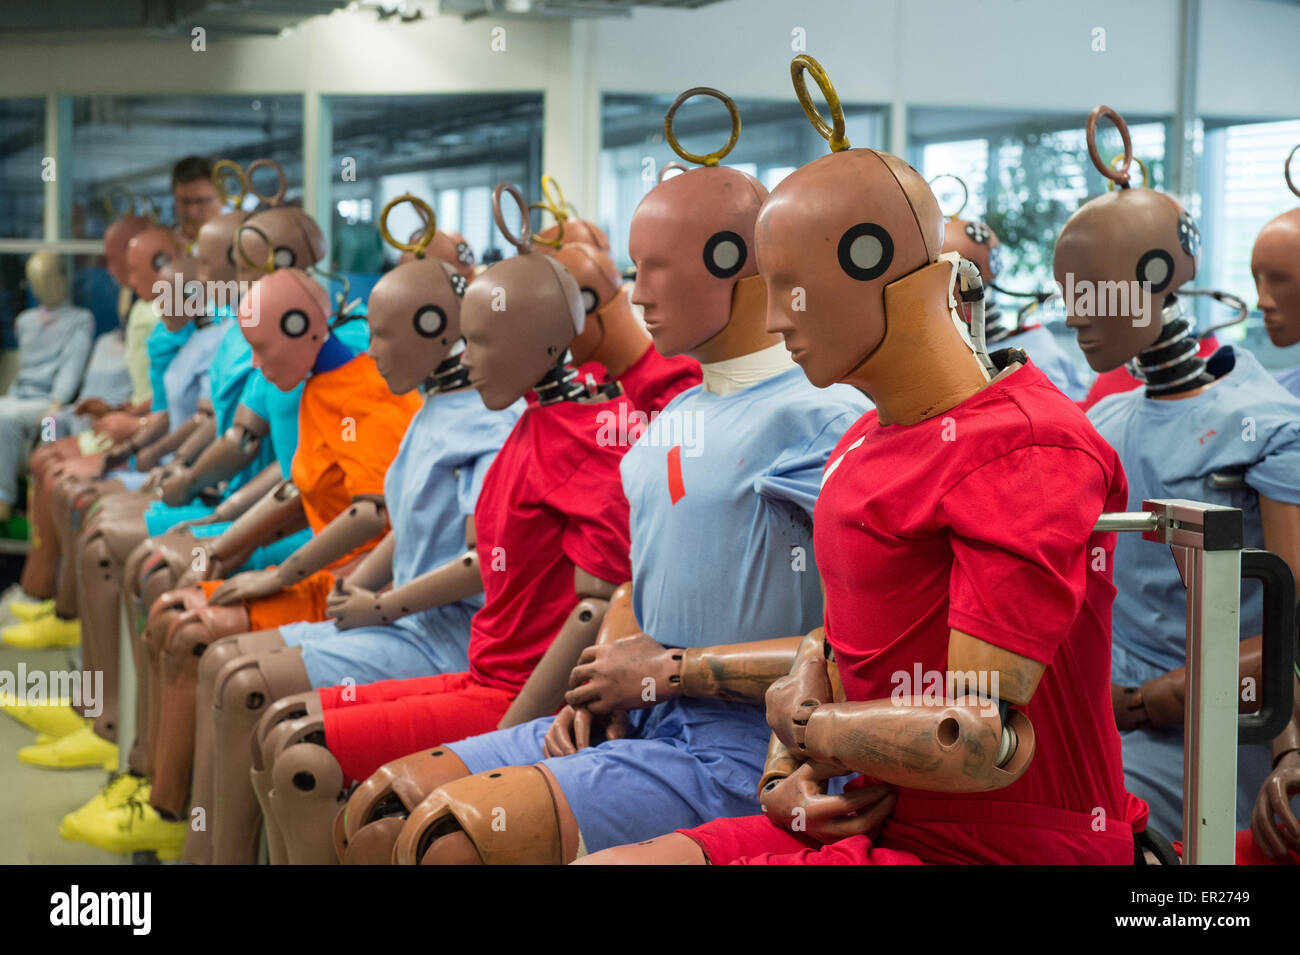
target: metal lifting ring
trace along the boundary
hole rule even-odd
[[[716,89],[708,87],[696,87],[687,90],[680,94],[671,105],[665,115],[664,122],[665,137],[673,151],[685,161],[705,166],[715,166],[736,146],[741,128],[741,121],[735,102],[727,95]],[[701,95],[713,97],[721,101],[728,111],[731,122],[730,137],[721,149],[702,155],[690,153],[681,146],[673,130],[673,119],[678,108],[691,98]]]
[[[492,197],[493,218],[498,229],[506,240],[515,246],[521,254],[531,252],[532,233],[527,205],[519,188],[511,183],[501,183],[493,190]],[[516,235],[509,230],[505,223],[501,207],[501,196],[503,192],[509,193],[516,203],[520,212],[522,234]]]
[[[382,209],[378,221],[378,227],[382,237],[388,244],[399,251],[412,253],[418,258],[424,258],[425,251],[436,235],[436,216],[433,210],[425,201],[410,193],[405,193],[389,200]],[[392,235],[387,226],[388,216],[394,208],[403,203],[409,203],[414,207],[424,223],[424,231],[415,240],[404,242],[398,241]]]
[[[1122,188],[1128,188],[1130,184],[1130,169],[1133,158],[1132,144],[1127,124],[1116,111],[1105,105],[1099,105],[1090,112],[1086,122],[1086,142],[1089,155],[1094,165],[1103,176]],[[1117,169],[1104,163],[1101,159],[1096,142],[1097,123],[1103,116],[1109,119],[1120,133],[1124,149],[1121,155],[1124,160],[1123,166]]]
[[[275,269],[275,250],[273,244],[265,232],[256,225],[245,223],[236,232],[234,246],[240,257],[248,267],[270,275]],[[249,258],[242,245],[242,235],[245,230],[251,231],[260,236],[267,245],[267,259],[264,266],[260,266]]]
[[[832,152],[838,152],[851,148],[845,133],[845,118],[843,109],[834,87],[820,63],[809,54],[800,54],[791,61],[791,77],[799,103],[815,129],[828,143]],[[805,71],[812,76],[826,101],[831,116],[832,124],[828,125],[813,103],[804,78]]]
[[[283,200],[287,187],[287,178],[285,172],[278,162],[269,158],[260,158],[252,162],[246,170],[249,191],[259,199],[272,206],[276,206]],[[260,168],[273,168],[279,176],[279,188],[273,195],[267,196],[259,192],[253,183],[253,173]]]
[[[1291,164],[1298,151],[1300,151],[1300,143],[1291,150],[1284,165],[1284,174],[1288,186],[1295,195],[1300,197],[1300,189],[1292,178],[1291,168]]]
[[[552,248],[559,248],[563,243],[565,225],[568,217],[549,202],[539,202],[528,205],[529,210],[537,209],[550,212],[555,220],[558,231],[555,238],[545,238],[536,233],[532,235],[531,241],[536,244],[540,244]]]
[[[1147,188],[1149,180],[1147,168],[1140,159],[1133,155],[1130,160],[1137,165],[1142,175],[1142,188]],[[1111,169],[1115,168],[1116,162],[1124,158],[1124,154],[1120,153],[1111,159]],[[1107,191],[1112,191],[1115,187],[1115,181],[1107,179]]]
[[[689,169],[685,164],[675,161],[670,161],[662,166],[658,174],[657,183],[662,183],[667,173],[671,170],[679,170],[684,172]]]
[[[535,205],[549,209],[558,221],[567,218],[569,205],[557,181],[548,174],[542,174],[541,179],[541,186],[544,202]]]
[[[249,190],[249,180],[243,168],[235,161],[228,159],[222,159],[214,164],[211,177],[220,199],[223,203],[230,202],[236,208],[240,207]],[[230,193],[226,190],[223,172],[228,170],[233,173],[239,185],[239,193],[232,201]]]
[[[950,179],[954,180],[961,186],[963,194],[963,198],[961,203],[955,212],[947,215],[948,220],[956,220],[969,202],[969,190],[967,185],[963,179],[955,174],[947,173],[942,173],[933,177],[928,183],[932,188],[934,182],[943,179]]]
[[[116,185],[110,189],[103,199],[108,218],[114,220],[132,214],[138,202],[138,197],[123,185]],[[124,209],[120,209],[114,199],[120,196],[125,197],[126,201]]]

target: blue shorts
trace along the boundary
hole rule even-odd
[[[448,746],[474,774],[505,766],[544,764],[557,780],[575,816],[587,850],[593,852],[662,835],[679,828],[694,827],[720,817],[753,815],[762,811],[756,795],[770,735],[762,706],[711,700],[677,698],[651,708],[630,711],[628,738],[603,742],[567,757],[543,758],[543,744],[552,716],[453,743]]]
[[[144,516],[149,537],[161,535],[185,520],[199,520],[211,515],[214,508],[199,502],[192,502],[175,507],[167,505],[160,501],[154,501],[149,504]]]
[[[108,472],[104,475],[104,480],[116,480],[123,484],[127,491],[134,492],[139,490],[148,479],[149,473],[127,469],[116,469]]]
[[[314,689],[340,685],[349,679],[359,685],[390,679],[404,679],[467,671],[469,666],[467,653],[472,609],[458,603],[432,611],[400,619],[392,625],[338,630],[333,621],[290,623],[279,628],[286,645],[301,647],[303,661]]]
[[[1121,733],[1122,753],[1126,789],[1147,802],[1150,808],[1150,825],[1171,841],[1182,838],[1182,816],[1184,737],[1183,726],[1158,729],[1142,729]],[[1237,764],[1236,830],[1241,831],[1249,828],[1251,811],[1265,779],[1273,769],[1269,744],[1238,746]]]

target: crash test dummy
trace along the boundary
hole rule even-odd
[[[189,834],[186,860],[226,864],[253,860],[256,850],[258,802],[249,784],[249,735],[266,708],[282,696],[315,688],[463,671],[467,667],[471,617],[482,605],[482,581],[474,548],[473,513],[485,474],[523,409],[522,400],[503,410],[488,410],[468,383],[468,372],[461,364],[460,301],[468,282],[452,265],[425,253],[437,234],[433,211],[416,197],[402,196],[388,203],[380,217],[380,230],[390,242],[414,255],[381,278],[369,296],[370,354],[394,395],[419,391],[424,404],[411,422],[385,478],[385,502],[393,529],[353,572],[336,583],[327,600],[328,620],[290,622],[273,629],[225,638],[210,645],[200,661],[192,805],[206,810],[209,826]],[[386,228],[388,214],[400,200],[421,206],[427,227],[415,243],[396,244]],[[244,703],[256,693],[263,705],[250,708]]]
[[[1057,282],[1079,290],[1066,304],[1068,320],[1092,369],[1105,373],[1133,359],[1144,388],[1105,397],[1087,412],[1098,432],[1118,452],[1130,485],[1127,509],[1138,509],[1145,498],[1183,498],[1242,509],[1245,547],[1273,550],[1296,571],[1300,564],[1300,404],[1240,346],[1223,346],[1207,359],[1200,356],[1189,318],[1176,291],[1195,276],[1201,240],[1196,223],[1170,196],[1129,183],[1127,162],[1117,170],[1100,163],[1094,143],[1097,122],[1107,116],[1122,130],[1127,157],[1132,156],[1123,119],[1106,106],[1090,113],[1086,131],[1094,163],[1120,187],[1083,205],[1064,225],[1053,254]],[[1129,791],[1149,803],[1153,827],[1175,839],[1182,828],[1186,590],[1176,565],[1166,552],[1126,535],[1115,548],[1117,587],[1113,620],[1114,714],[1123,735],[1123,763]],[[1243,707],[1259,699],[1245,690],[1260,685],[1262,604],[1258,582],[1245,581],[1241,601]],[[1272,766],[1268,745],[1255,743],[1238,749],[1237,829],[1248,829],[1252,805]],[[1112,302],[1090,292],[1104,282],[1131,285],[1135,291]],[[1212,477],[1215,473],[1240,475],[1241,484],[1226,487]]]
[[[802,635],[820,624],[822,603],[812,545],[812,513],[822,470],[839,435],[869,407],[851,388],[813,389],[778,336],[764,329],[767,304],[754,253],[754,224],[767,191],[751,175],[717,165],[735,138],[722,151],[693,159],[704,164],[651,189],[632,219],[628,246],[638,272],[631,300],[642,307],[657,350],[668,356],[689,355],[701,362],[704,384],[675,397],[630,449],[621,466],[622,487],[631,509],[630,630],[585,652],[566,680],[570,689],[560,714],[415,754],[381,768],[350,800],[344,826],[350,854],[371,861],[381,834],[396,821],[388,804],[396,797],[410,814],[388,855],[396,862],[564,863],[581,854],[724,815],[757,810],[756,790],[769,736],[761,704],[766,685],[789,670]],[[682,94],[668,113],[667,134],[679,105],[699,93],[720,98],[740,126],[733,102],[716,90],[697,88]],[[491,806],[522,822],[501,832],[490,825]]]
[[[326,861],[333,855],[331,828],[351,782],[364,779],[384,763],[419,749],[495,729],[507,717],[516,723],[557,710],[563,700],[565,678],[583,648],[593,642],[615,588],[630,577],[627,508],[617,469],[629,443],[601,424],[626,420],[636,411],[615,385],[589,392],[567,360],[569,344],[584,329],[585,315],[578,285],[565,269],[549,257],[531,252],[526,219],[514,240],[522,253],[490,267],[469,285],[460,312],[466,347],[460,358],[486,407],[505,408],[524,396],[529,404],[485,477],[474,517],[485,604],[471,622],[468,671],[414,680],[392,680],[364,686],[331,688],[281,700],[259,724],[261,771],[270,773],[269,803],[291,862]],[[522,209],[522,195],[512,186],[497,189],[512,196]],[[498,213],[498,228],[513,234]]]
[[[1021,325],[1018,315],[1006,315],[992,297],[996,281],[1002,265],[1003,247],[999,237],[984,221],[961,219],[961,208],[945,220],[943,253],[955,252],[963,258],[974,263],[979,270],[986,293],[986,343],[999,349],[1016,348],[1023,350],[1053,383],[1072,400],[1081,400],[1087,392],[1088,383],[1084,380],[1074,360],[1063,350],[1049,331],[1040,324]],[[952,176],[966,189],[964,181]],[[968,318],[968,308],[962,312]]]
[[[242,572],[227,580],[204,581],[193,593],[161,598],[150,615],[149,629],[166,633],[162,658],[151,693],[157,694],[151,803],[176,817],[184,813],[192,758],[195,674],[199,654],[209,641],[229,633],[245,632],[291,620],[322,617],[333,572],[352,566],[372,547],[386,526],[382,478],[415,407],[415,399],[392,396],[375,370],[373,360],[353,352],[329,330],[329,295],[302,270],[282,267],[260,280],[240,303],[239,324],[266,379],[286,393],[305,380],[299,412],[299,441],[292,465],[292,481],[283,481],[222,534],[258,540],[296,518],[282,503],[296,498],[314,536],[275,569]],[[186,825],[155,818],[150,839],[161,857],[179,855]],[[86,832],[85,841],[107,848],[119,846],[126,835]]]
[[[1272,343],[1279,348],[1286,348],[1300,342],[1300,207],[1283,213],[1265,225],[1259,234],[1252,250],[1251,267],[1266,331]],[[1300,363],[1278,372],[1276,378],[1294,395],[1300,398]],[[1293,178],[1291,168],[1300,146],[1290,152],[1285,165],[1285,176],[1288,187],[1300,197],[1300,187]]]
[[[767,717],[775,735],[759,793],[764,815],[727,819],[589,857],[585,862],[745,862],[885,864],[931,862],[1132,864],[1134,843],[1108,692],[1110,571],[1092,569],[1089,556],[1113,549],[1114,536],[1092,532],[1100,513],[1123,508],[1126,484],[1118,460],[1074,405],[1020,352],[981,354],[982,316],[972,309],[973,346],[955,309],[953,261],[940,259],[943,218],[924,180],[901,159],[871,149],[849,150],[835,92],[814,60],[799,56],[791,67],[801,99],[834,152],[795,171],[772,191],[755,229],[759,266],[768,291],[769,318],[814,386],[847,381],[877,405],[850,428],[829,457],[816,507],[814,541],[825,592],[824,626],[767,694]],[[819,118],[801,81],[805,67],[817,79],[830,105],[833,125]],[[854,772],[863,774],[843,795],[828,794],[827,779]],[[978,271],[961,265],[962,297],[978,296]]]

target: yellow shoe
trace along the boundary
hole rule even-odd
[[[12,717],[38,733],[56,739],[70,734],[88,725],[89,721],[74,710],[66,698],[60,700],[34,704],[18,702],[12,697],[0,698],[0,711]],[[49,742],[38,737],[37,743]]]
[[[52,614],[54,609],[54,600],[48,600],[36,601],[17,599],[9,603],[9,609],[18,620],[25,622],[29,622]]]
[[[85,831],[92,818],[111,813],[125,805],[133,796],[147,802],[151,788],[149,780],[126,773],[114,773],[104,787],[84,805],[65,816],[60,825],[60,834],[66,839],[77,839],[75,833]],[[135,795],[142,790],[141,795]]]
[[[141,851],[154,851],[160,860],[173,861],[181,858],[188,828],[185,821],[171,822],[163,819],[137,788],[122,805],[105,812],[80,816],[73,814],[66,818],[60,828],[61,835],[70,841],[80,841],[109,852],[123,854]]]
[[[107,770],[116,769],[118,762],[118,747],[96,735],[90,725],[86,725],[75,732],[44,745],[32,745],[21,748],[18,752],[19,760],[34,765],[51,768],[72,768],[101,767]]]
[[[63,620],[51,614],[31,621],[18,624],[5,628],[0,634],[0,640],[9,645],[26,649],[37,649],[79,646],[81,641],[80,625],[78,620]]]

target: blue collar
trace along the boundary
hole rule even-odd
[[[318,374],[334,370],[344,365],[356,357],[355,353],[336,337],[331,332],[321,348],[312,370],[313,374]]]

